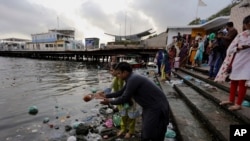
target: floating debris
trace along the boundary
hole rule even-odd
[[[50,119],[47,117],[45,117],[43,121],[43,123],[48,123]]]
[[[96,93],[97,91],[97,89],[95,88],[93,88],[91,89],[92,93]]]
[[[34,129],[30,132],[35,133],[39,130],[35,129]]]
[[[67,132],[71,130],[73,128],[69,125],[66,125],[65,128],[66,133]]]
[[[76,134],[78,135],[82,135],[86,136],[89,132],[89,126],[86,125],[82,123],[80,123],[76,129]]]
[[[29,107],[29,114],[32,115],[36,115],[38,113],[38,109],[37,106],[33,106]]]
[[[69,141],[76,141],[76,137],[75,136],[71,136],[66,140]]]

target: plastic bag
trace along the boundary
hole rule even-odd
[[[246,107],[250,107],[250,102],[245,100],[244,100],[242,104],[242,105]]]
[[[110,128],[113,127],[113,120],[112,119],[108,119],[108,121],[107,119],[105,123],[104,123],[106,127]]]
[[[166,131],[165,136],[167,138],[172,138],[176,137],[176,135],[175,131],[171,130],[172,129],[167,129],[167,133]]]
[[[113,117],[113,123],[115,127],[119,127],[121,123],[121,116],[118,114],[114,114]]]

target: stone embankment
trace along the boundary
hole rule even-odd
[[[232,111],[228,110],[228,106],[223,106],[219,105],[220,101],[228,99],[229,95],[229,90],[230,84],[227,82],[223,84],[216,83],[212,80],[207,79],[208,77],[208,67],[193,68],[189,66],[184,67],[186,68],[180,68],[177,72],[173,72],[173,76],[172,76],[170,81],[161,82],[161,86],[169,100],[170,103],[173,122],[176,127],[177,135],[177,139],[181,141],[209,141],[213,140],[224,141],[229,141],[230,133],[230,125],[249,124],[250,122],[250,108],[245,106],[240,110],[236,111]],[[248,103],[250,99],[250,94],[249,88],[244,102],[244,103]]]

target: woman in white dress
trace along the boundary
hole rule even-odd
[[[227,101],[223,101],[219,104],[222,105],[229,104],[233,104],[235,105],[229,107],[229,110],[237,110],[241,109],[241,105],[243,101],[246,94],[247,88],[246,82],[250,80],[250,72],[249,74],[250,66],[250,55],[249,57],[250,51],[250,15],[246,17],[245,17],[243,21],[243,26],[245,30],[243,32],[236,36],[236,37],[230,45],[227,51],[227,56],[230,56],[228,60],[227,59],[226,61],[227,57],[224,62],[227,61],[227,65],[230,61],[230,59],[232,60],[233,53],[235,56],[232,63],[232,70],[229,77],[231,81],[230,88],[230,93],[229,100]],[[221,73],[218,73],[217,77],[215,81],[222,81],[223,75],[223,69],[224,71],[228,68],[227,67],[226,65],[223,65],[221,69]],[[238,88],[238,98],[236,102],[235,104],[235,98],[237,90]]]

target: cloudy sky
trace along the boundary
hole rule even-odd
[[[95,37],[100,38],[100,43],[104,43],[115,40],[114,38],[103,33],[107,33],[119,35],[125,35],[138,33],[152,28],[157,34],[164,32],[168,26],[186,25],[196,17],[196,15],[198,0],[0,0],[0,39],[12,37],[20,38],[31,39],[31,34],[44,33],[50,29],[61,28],[74,29],[76,33],[76,40],[83,40],[86,38]],[[204,7],[198,7],[198,17],[205,19],[214,14],[231,3],[232,0],[202,0],[208,5]]]

